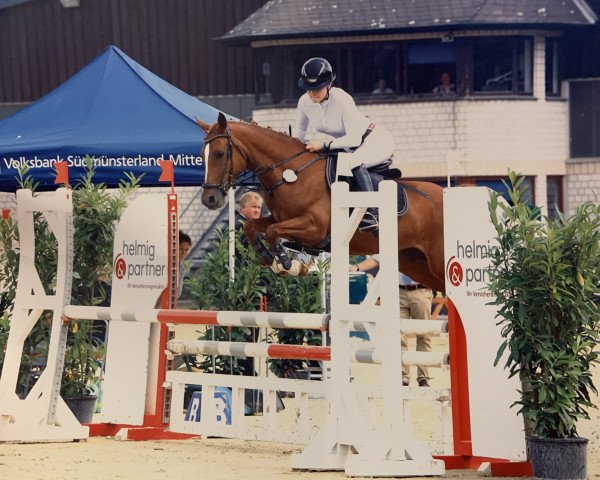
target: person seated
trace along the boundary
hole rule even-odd
[[[372,92],[372,94],[393,94],[394,92],[391,88],[387,87],[386,82],[386,80],[382,78],[378,82],[378,86]]]
[[[192,246],[192,241],[190,236],[179,229],[178,234],[178,242],[179,246],[178,255],[178,260],[179,264],[178,269],[179,274],[178,279],[178,299],[182,295],[185,277],[189,274],[190,268],[189,263],[184,261],[188,254]]]
[[[436,86],[433,90],[433,94],[440,96],[453,96],[456,94],[455,85],[451,81],[451,75],[447,72],[443,72],[440,76],[440,85]]]

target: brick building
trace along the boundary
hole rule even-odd
[[[594,199],[600,183],[600,30],[597,22],[600,0],[539,0],[523,2],[468,0],[442,3],[435,1],[361,0],[170,0],[0,0],[0,109],[8,113],[50,91],[91,60],[108,44],[117,44],[135,60],[188,93],[206,100],[231,114],[242,101],[256,121],[284,131],[294,120],[294,106],[301,92],[295,86],[301,63],[312,55],[326,56],[336,67],[339,85],[353,94],[361,110],[393,132],[396,140],[395,160],[407,177],[488,185],[498,189],[508,167],[526,174],[531,185],[535,202],[552,212],[555,204],[567,210],[583,200]],[[456,96],[445,98],[435,96],[432,91],[442,71],[450,72],[456,87]],[[184,208],[190,225],[196,224],[195,190],[189,192],[190,206]],[[394,93],[375,97],[371,92],[382,77]]]
[[[352,93],[361,111],[393,132],[396,142],[395,161],[407,177],[463,184],[480,184],[499,189],[509,167],[526,175],[532,188],[533,201],[553,216],[556,207],[567,210],[583,200],[595,199],[594,192],[600,188],[600,119],[600,82],[586,77],[600,77],[600,31],[596,24],[600,2],[560,1],[503,2],[466,1],[441,3],[425,0],[417,3],[385,0],[339,2],[332,0],[278,0],[266,4],[218,40],[254,50],[258,106],[253,113],[254,120],[284,131],[294,120],[294,105],[301,93],[295,86],[302,61],[313,56],[328,57],[337,73],[337,85]],[[441,72],[451,73],[457,93],[448,99],[437,96],[432,91]],[[382,77],[394,93],[373,96],[372,90]]]

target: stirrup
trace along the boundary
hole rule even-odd
[[[378,231],[379,227],[378,219],[377,215],[367,209],[357,229],[362,232],[374,232]]]

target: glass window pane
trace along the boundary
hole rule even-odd
[[[451,78],[451,82],[454,86],[455,81],[456,63],[456,46],[455,42],[445,43],[438,41],[436,42],[421,42],[409,44],[407,49],[408,53],[408,88],[407,90],[409,94],[431,94],[440,83],[441,74],[445,72],[449,74]]]
[[[509,42],[498,39],[494,41],[488,41],[475,44],[473,50],[473,61],[474,91],[478,92],[499,91],[512,91],[512,47]]]
[[[392,94],[398,90],[396,78],[397,64],[397,45],[386,45],[370,46],[366,47],[358,45],[352,48],[353,93],[360,94],[370,94],[375,92],[379,85],[379,80],[385,80],[382,83],[382,93]]]
[[[531,39],[497,38],[477,41],[473,47],[473,86],[475,92],[519,92],[532,93],[532,43]]]
[[[558,41],[554,39],[548,39],[547,37],[545,47],[545,87],[546,95],[559,95],[560,93],[559,89],[558,66]]]
[[[600,80],[590,80],[588,81],[578,81],[570,82],[569,105],[570,155],[573,158],[590,157],[596,157],[600,156]]]
[[[562,210],[562,177],[553,176],[549,176],[547,179],[547,205],[548,217],[553,219],[558,217],[558,212]]]

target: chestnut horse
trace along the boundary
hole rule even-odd
[[[324,156],[306,151],[301,141],[285,134],[250,123],[229,121],[220,112],[217,123],[211,126],[198,120],[198,124],[206,132],[205,145],[201,154],[205,164],[205,182],[203,186],[202,203],[212,210],[223,207],[227,190],[235,185],[237,177],[246,170],[252,171],[258,179],[264,193],[264,200],[272,215],[267,217],[245,221],[244,232],[256,248],[257,233],[262,233],[274,253],[278,239],[287,239],[300,243],[306,247],[319,248],[329,235],[331,226],[330,191],[326,181]],[[443,203],[441,187],[432,183],[413,181],[401,181],[406,186],[409,207],[406,213],[398,218],[399,269],[416,281],[444,293]],[[350,254],[372,254],[378,252],[378,239],[375,234],[357,231],[350,243]],[[262,260],[263,265],[270,263]]]

